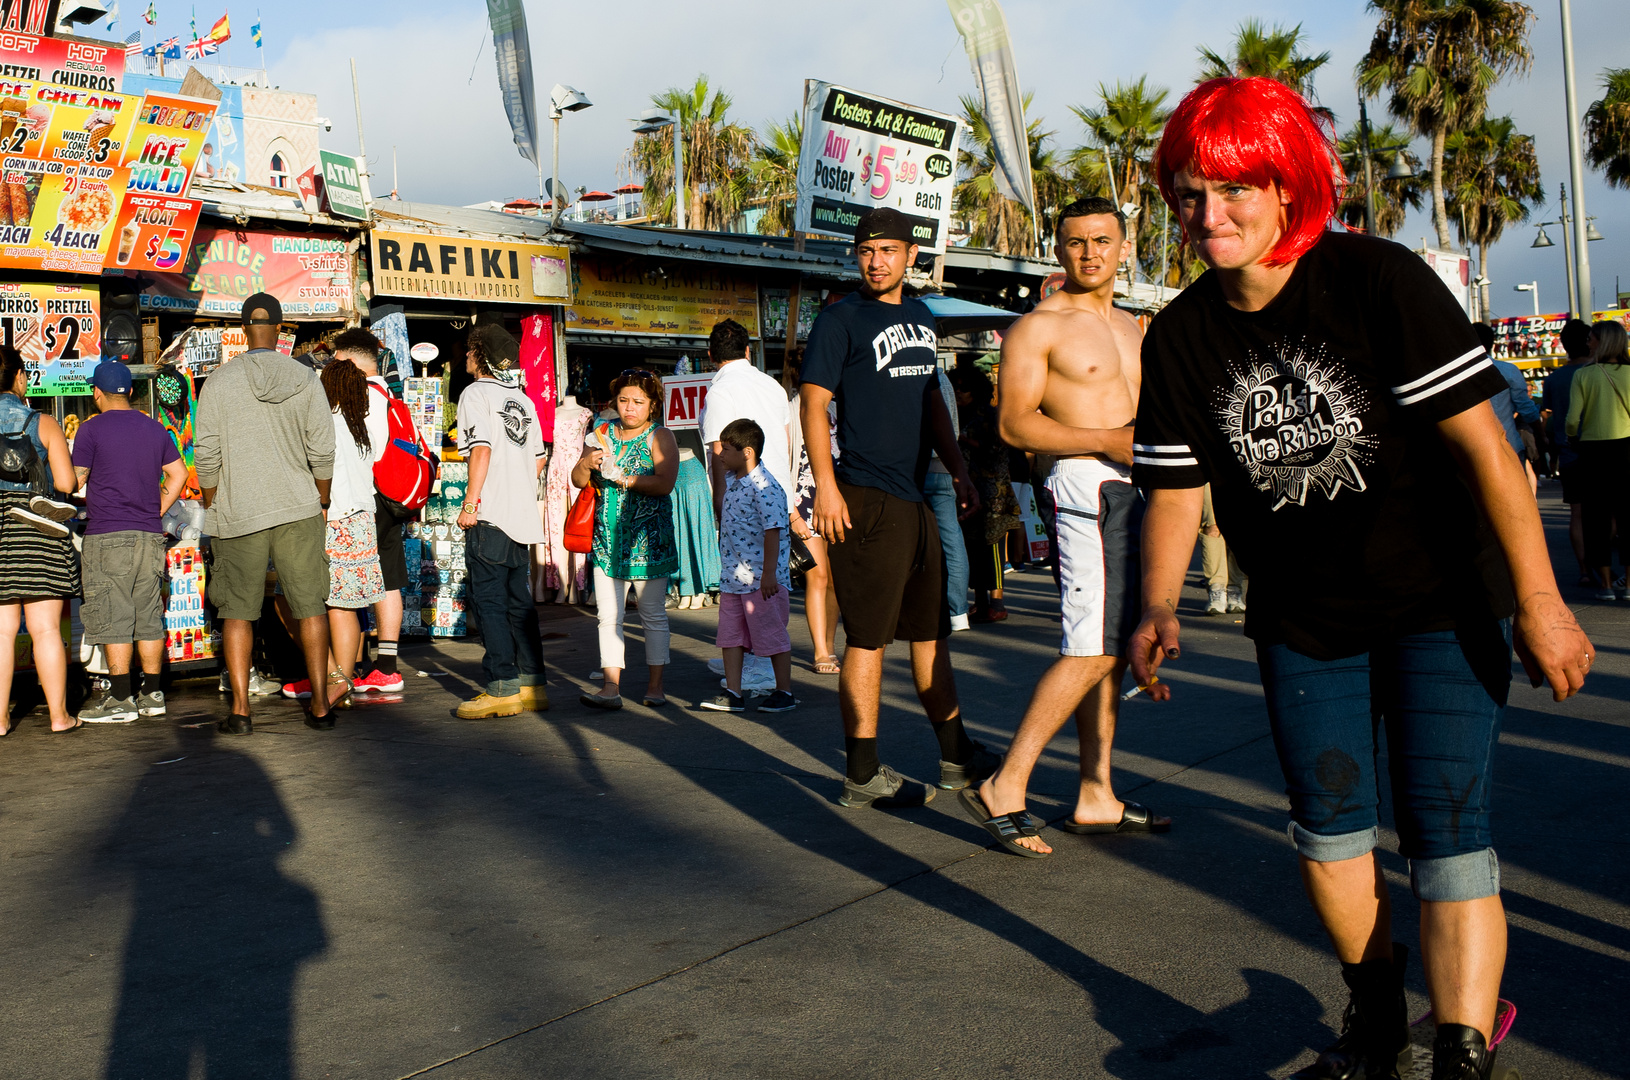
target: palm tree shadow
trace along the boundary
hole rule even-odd
[[[240,1074],[270,1080],[291,1078],[292,993],[301,964],[325,951],[327,939],[316,894],[282,874],[278,864],[298,835],[269,778],[252,758],[230,751],[195,753],[185,765],[155,764],[146,772],[103,849],[108,867],[127,876],[134,889],[133,910],[105,1076],[110,1080],[185,1080],[192,1075]]]

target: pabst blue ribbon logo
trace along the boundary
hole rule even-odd
[[[1330,501],[1345,487],[1361,493],[1367,486],[1359,466],[1369,462],[1376,437],[1365,433],[1362,417],[1367,405],[1362,392],[1337,373],[1338,367],[1322,348],[1303,341],[1284,341],[1271,360],[1253,356],[1245,372],[1233,371],[1235,381],[1218,404],[1219,417],[1237,458],[1246,469],[1253,484],[1273,497],[1275,511],[1289,502],[1304,506],[1310,490],[1318,490]]]

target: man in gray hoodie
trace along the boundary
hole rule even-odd
[[[344,679],[329,687],[325,675],[330,644],[326,610],[329,582],[325,519],[335,452],[334,427],[326,394],[314,371],[275,350],[282,311],[278,298],[259,292],[244,301],[242,319],[249,350],[211,373],[199,398],[195,438],[195,463],[214,557],[207,593],[223,621],[226,662],[233,695],[232,713],[217,725],[222,734],[251,734],[248,687],[254,621],[261,616],[268,559],[275,565],[281,589],[300,628],[301,645],[311,686],[328,688],[308,703],[306,724],[320,730],[334,727],[331,710],[336,686],[341,700],[351,691]]]

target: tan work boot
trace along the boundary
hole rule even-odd
[[[456,710],[457,717],[461,719],[480,719],[513,716],[518,715],[524,708],[523,698],[521,694],[497,697],[483,692],[468,701],[461,703]]]
[[[546,688],[542,686],[521,685],[519,695],[523,708],[530,711],[544,711],[550,708],[550,702]]]

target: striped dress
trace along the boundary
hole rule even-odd
[[[0,604],[37,599],[78,596],[81,592],[79,555],[70,538],[52,538],[38,531],[33,525],[12,516],[9,512],[14,506],[27,509],[32,494],[27,485],[0,481]],[[0,394],[0,432],[11,434],[27,430],[41,461],[45,460],[46,452],[34,426],[30,426],[32,411],[14,394]]]

